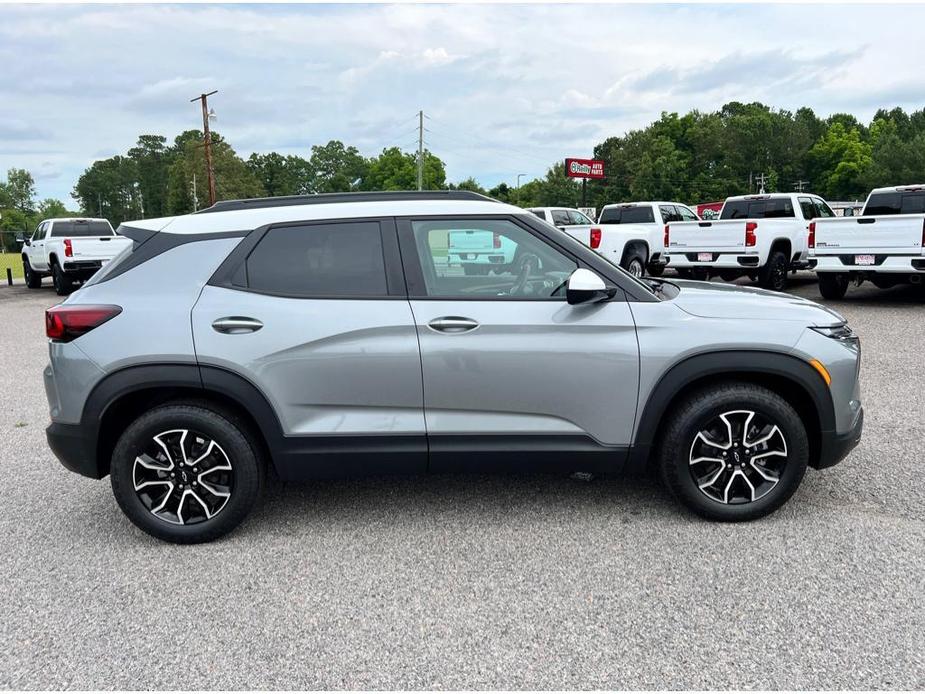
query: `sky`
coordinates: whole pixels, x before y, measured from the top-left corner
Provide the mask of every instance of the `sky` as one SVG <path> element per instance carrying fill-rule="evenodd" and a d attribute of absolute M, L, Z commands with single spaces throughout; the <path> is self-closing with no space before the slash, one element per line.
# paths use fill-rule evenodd
<path fill-rule="evenodd" d="M 418 110 L 425 111 L 426 146 L 445 161 L 450 182 L 473 176 L 485 186 L 545 175 L 546 168 L 567 156 L 590 157 L 595 143 L 650 123 L 663 111 L 714 110 L 729 101 L 760 101 L 783 110 L 811 106 L 821 116 L 847 111 L 867 122 L 879 106 L 921 109 L 925 104 L 921 28 L 925 23 L 925 6 L 840 5 L 210 5 L 0 5 L 0 179 L 10 167 L 28 168 L 36 179 L 38 198 L 55 197 L 68 202 L 77 177 L 95 160 L 126 152 L 141 133 L 165 134 L 169 141 L 185 129 L 201 128 L 200 104 L 188 102 L 203 91 L 219 90 L 209 101 L 218 116 L 213 125 L 241 155 L 272 151 L 309 157 L 311 145 L 339 139 L 370 157 L 388 146 L 416 149 Z"/>

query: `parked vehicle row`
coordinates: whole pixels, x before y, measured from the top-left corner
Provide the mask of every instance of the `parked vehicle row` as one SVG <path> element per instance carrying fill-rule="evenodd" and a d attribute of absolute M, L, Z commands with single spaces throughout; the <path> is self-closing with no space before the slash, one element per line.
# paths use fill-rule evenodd
<path fill-rule="evenodd" d="M 50 447 L 67 468 L 95 479 L 110 476 L 114 495 L 126 515 L 143 530 L 166 540 L 189 543 L 214 539 L 240 524 L 258 498 L 268 467 L 284 480 L 371 473 L 504 469 L 612 472 L 653 467 L 676 496 L 695 512 L 712 519 L 737 522 L 767 515 L 791 498 L 807 468 L 835 465 L 858 443 L 862 428 L 858 341 L 840 314 L 807 300 L 747 288 L 632 277 L 572 237 L 523 210 L 464 190 L 435 193 L 365 193 L 222 202 L 196 214 L 126 223 L 119 228 L 132 246 L 46 315 L 50 360 L 44 376 L 52 423 L 46 431 Z M 456 245 L 473 238 L 504 253 L 489 275 L 469 275 L 447 260 L 450 253 L 476 253 Z"/>
<path fill-rule="evenodd" d="M 72 291 L 75 283 L 86 281 L 98 270 L 130 245 L 131 241 L 116 234 L 107 220 L 91 218 L 63 218 L 45 220 L 39 223 L 31 237 L 23 241 L 22 258 L 25 281 L 29 288 L 40 288 L 43 277 L 50 275 L 53 279 L 54 288 L 59 295 L 65 295 Z"/>

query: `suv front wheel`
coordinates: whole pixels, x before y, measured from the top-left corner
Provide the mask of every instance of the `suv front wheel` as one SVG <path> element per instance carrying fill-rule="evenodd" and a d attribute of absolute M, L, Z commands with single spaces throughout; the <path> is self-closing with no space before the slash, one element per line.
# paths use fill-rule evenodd
<path fill-rule="evenodd" d="M 195 543 L 213 540 L 231 531 L 244 520 L 256 502 L 263 487 L 264 471 L 257 447 L 246 426 L 230 414 L 201 403 L 171 403 L 151 409 L 129 425 L 116 443 L 111 464 L 111 484 L 118 504 L 133 523 L 147 533 L 164 540 L 180 543 Z"/>
<path fill-rule="evenodd" d="M 669 413 L 659 452 L 659 466 L 662 479 L 673 494 L 692 510 L 703 517 L 723 521 L 742 521 L 756 519 L 773 512 L 789 499 L 800 484 L 808 464 L 809 446 L 806 430 L 798 414 L 789 403 L 772 391 L 751 383 L 729 382 L 705 388 L 692 395 Z"/>

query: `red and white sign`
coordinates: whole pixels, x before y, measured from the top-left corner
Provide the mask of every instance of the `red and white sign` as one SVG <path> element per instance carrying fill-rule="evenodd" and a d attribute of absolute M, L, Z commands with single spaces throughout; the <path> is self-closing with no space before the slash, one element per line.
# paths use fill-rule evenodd
<path fill-rule="evenodd" d="M 604 178 L 604 162 L 600 160 L 595 160 L 572 158 L 566 158 L 565 162 L 566 176 L 574 178 L 581 178 L 600 179 Z"/>

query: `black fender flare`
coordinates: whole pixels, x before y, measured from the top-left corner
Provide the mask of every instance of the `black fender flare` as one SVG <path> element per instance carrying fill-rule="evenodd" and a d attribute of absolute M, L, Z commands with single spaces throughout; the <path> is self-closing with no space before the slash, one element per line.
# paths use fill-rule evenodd
<path fill-rule="evenodd" d="M 716 380 L 751 375 L 785 381 L 789 386 L 798 388 L 805 395 L 816 414 L 820 437 L 824 438 L 835 431 L 835 414 L 831 393 L 821 376 L 809 363 L 789 354 L 759 350 L 724 350 L 690 356 L 672 366 L 659 379 L 643 406 L 627 465 L 629 470 L 638 472 L 646 468 L 650 454 L 657 442 L 656 437 L 662 420 L 674 398 L 687 387 L 703 378 L 716 377 Z M 808 429 L 814 423 L 806 423 Z"/>
<path fill-rule="evenodd" d="M 97 462 L 99 479 L 108 472 L 108 460 L 101 460 L 100 441 L 101 425 L 113 405 L 126 396 L 146 390 L 179 388 L 198 392 L 205 396 L 214 393 L 231 402 L 250 416 L 267 444 L 271 457 L 283 440 L 283 431 L 280 421 L 265 395 L 245 377 L 224 368 L 190 363 L 153 363 L 126 367 L 109 374 L 96 384 L 89 395 L 83 409 L 80 427 L 83 431 L 87 453 Z"/>

